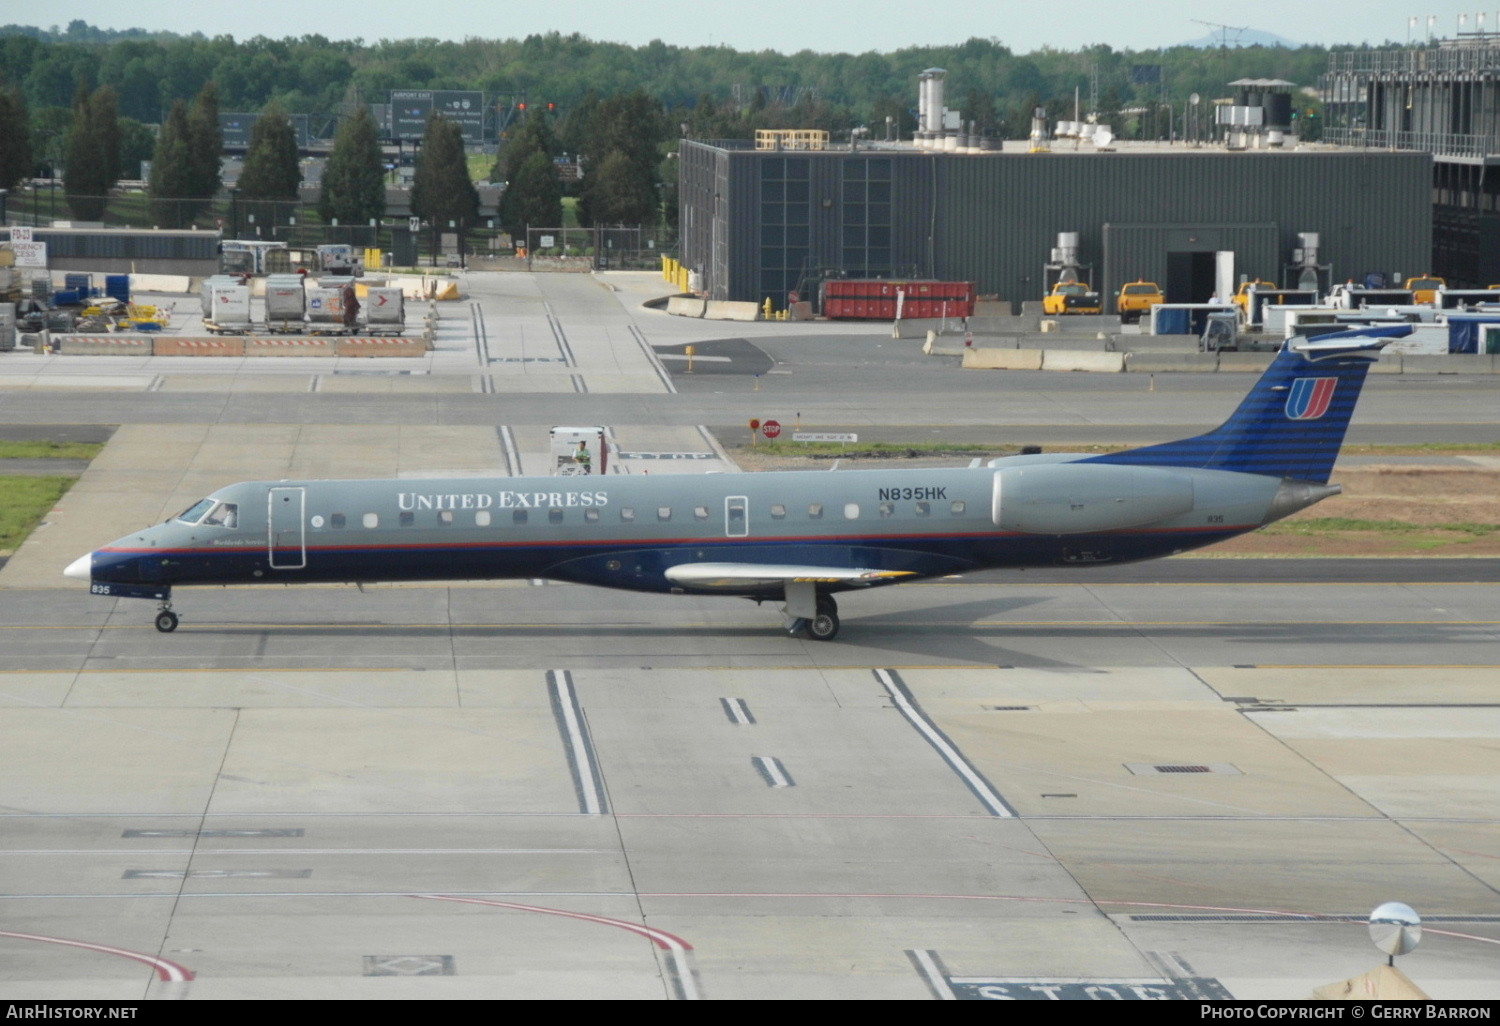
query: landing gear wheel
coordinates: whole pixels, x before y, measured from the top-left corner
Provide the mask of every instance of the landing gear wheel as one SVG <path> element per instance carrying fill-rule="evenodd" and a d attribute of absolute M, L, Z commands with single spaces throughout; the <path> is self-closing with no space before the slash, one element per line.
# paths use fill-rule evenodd
<path fill-rule="evenodd" d="M 832 640 L 838 633 L 840 622 L 836 613 L 828 612 L 819 612 L 816 616 L 807 621 L 806 634 L 809 639 L 823 641 Z"/>
<path fill-rule="evenodd" d="M 809 639 L 824 641 L 831 640 L 837 635 L 840 625 L 836 602 L 832 596 L 824 595 L 818 598 L 816 615 L 806 622 L 806 634 Z"/>
<path fill-rule="evenodd" d="M 157 615 L 155 621 L 155 626 L 158 631 L 164 633 L 169 633 L 175 631 L 179 624 L 179 619 L 177 615 L 170 610 L 162 610 Z"/>

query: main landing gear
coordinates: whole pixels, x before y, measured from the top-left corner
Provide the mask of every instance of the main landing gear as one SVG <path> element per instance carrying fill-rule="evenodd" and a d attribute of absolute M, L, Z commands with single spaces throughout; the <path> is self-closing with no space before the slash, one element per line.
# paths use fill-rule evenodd
<path fill-rule="evenodd" d="M 788 634 L 805 637 L 811 640 L 827 641 L 832 639 L 837 635 L 840 625 L 836 602 L 832 596 L 822 595 L 817 598 L 816 612 L 814 616 L 793 618 L 788 625 Z"/>

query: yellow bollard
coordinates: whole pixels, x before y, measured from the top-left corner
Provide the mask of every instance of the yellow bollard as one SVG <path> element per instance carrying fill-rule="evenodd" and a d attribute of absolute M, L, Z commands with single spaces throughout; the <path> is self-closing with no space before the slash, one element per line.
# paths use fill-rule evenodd
<path fill-rule="evenodd" d="M 773 319 L 773 306 L 771 298 L 767 297 L 763 304 L 763 320 L 769 320 Z"/>

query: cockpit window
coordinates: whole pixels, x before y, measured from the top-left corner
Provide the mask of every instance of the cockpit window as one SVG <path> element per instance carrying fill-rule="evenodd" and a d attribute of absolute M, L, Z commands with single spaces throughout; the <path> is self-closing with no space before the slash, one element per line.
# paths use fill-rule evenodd
<path fill-rule="evenodd" d="M 218 503 L 202 522 L 204 526 L 218 526 L 232 529 L 237 527 L 237 504 L 231 503 Z"/>
<path fill-rule="evenodd" d="M 177 516 L 176 520 L 195 525 L 205 513 L 216 505 L 216 500 L 210 499 L 203 499 Z"/>

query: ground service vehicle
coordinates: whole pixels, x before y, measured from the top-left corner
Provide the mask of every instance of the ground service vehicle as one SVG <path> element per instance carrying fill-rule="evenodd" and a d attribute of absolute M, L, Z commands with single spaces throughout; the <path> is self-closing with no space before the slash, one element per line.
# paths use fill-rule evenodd
<path fill-rule="evenodd" d="M 1256 279 L 1247 281 L 1241 283 L 1231 301 L 1240 311 L 1242 318 L 1248 318 L 1250 314 L 1250 300 L 1251 292 L 1256 289 L 1273 289 L 1277 286 L 1270 282 Z"/>
<path fill-rule="evenodd" d="M 1123 286 L 1116 300 L 1118 314 L 1124 323 L 1138 322 L 1153 306 L 1165 302 L 1164 296 L 1157 284 L 1150 282 L 1138 281 Z"/>
<path fill-rule="evenodd" d="M 1074 282 L 1059 282 L 1054 285 L 1050 294 L 1043 299 L 1043 312 L 1047 315 L 1074 314 L 1098 314 L 1102 312 L 1102 302 L 1099 293 L 1091 290 L 1085 283 Z"/>
<path fill-rule="evenodd" d="M 1409 277 L 1406 282 L 1406 288 L 1412 291 L 1413 295 L 1412 302 L 1418 305 L 1436 305 L 1438 290 L 1442 289 L 1447 285 L 1445 279 L 1429 275 Z"/>

